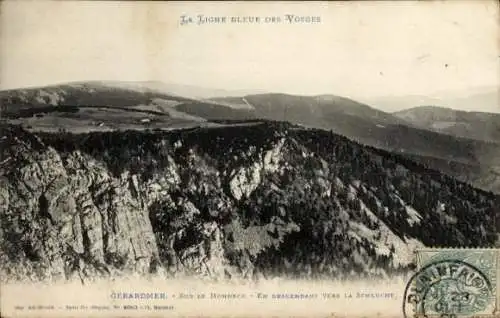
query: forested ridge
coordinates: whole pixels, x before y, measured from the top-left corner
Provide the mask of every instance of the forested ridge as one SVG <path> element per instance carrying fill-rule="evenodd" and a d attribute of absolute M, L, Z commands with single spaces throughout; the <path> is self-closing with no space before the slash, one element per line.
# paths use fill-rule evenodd
<path fill-rule="evenodd" d="M 0 173 L 5 186 L 1 215 L 7 222 L 2 222 L 2 255 L 10 262 L 18 262 L 8 253 L 15 247 L 38 260 L 43 260 L 49 246 L 32 242 L 36 239 L 25 234 L 19 244 L 8 238 L 19 231 L 20 216 L 13 213 L 17 200 L 30 207 L 23 217 L 60 238 L 57 222 L 74 222 L 61 216 L 66 213 L 84 218 L 92 214 L 76 204 L 71 210 L 59 208 L 47 198 L 48 213 L 54 221 L 47 223 L 38 212 L 41 206 L 36 189 L 22 196 L 14 187 L 30 178 L 40 178 L 39 186 L 44 189 L 54 186 L 34 172 L 23 174 L 20 168 L 30 166 L 29 172 L 44 168 L 31 167 L 38 160 L 56 163 L 59 182 L 74 190 L 65 193 L 77 202 L 80 196 L 89 197 L 88 205 L 94 210 L 91 225 L 84 224 L 81 231 L 88 236 L 69 235 L 62 240 L 81 246 L 84 268 L 112 268 L 118 270 L 130 270 L 137 260 L 138 244 L 144 252 L 147 271 L 165 270 L 167 276 L 182 273 L 229 277 L 267 277 L 280 276 L 309 278 L 383 276 L 406 271 L 413 266 L 413 250 L 419 247 L 494 247 L 498 231 L 499 197 L 422 166 L 405 157 L 362 145 L 328 131 L 302 128 L 286 123 L 270 121 L 248 125 L 166 131 L 119 131 L 82 134 L 31 134 L 12 126 L 2 128 Z M 129 243 L 109 243 L 110 237 L 127 237 L 116 223 L 132 221 L 116 221 L 124 209 L 140 218 L 141 231 L 151 231 L 151 239 L 145 243 L 138 236 Z M 135 210 L 118 207 L 120 198 L 130 201 Z M 57 255 L 71 258 L 54 242 Z M 100 226 L 103 230 L 94 230 L 92 226 Z M 62 269 L 66 276 L 72 270 Z M 24 248 L 39 244 L 39 248 Z M 132 248 L 136 258 L 129 255 Z"/>

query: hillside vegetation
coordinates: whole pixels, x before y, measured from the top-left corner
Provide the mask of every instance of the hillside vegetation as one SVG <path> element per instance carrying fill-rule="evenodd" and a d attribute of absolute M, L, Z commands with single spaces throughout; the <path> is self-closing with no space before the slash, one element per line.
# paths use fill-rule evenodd
<path fill-rule="evenodd" d="M 445 247 L 493 247 L 497 238 L 499 209 L 499 197 L 422 166 L 401 156 L 361 145 L 331 132 L 301 128 L 284 123 L 263 122 L 248 126 L 191 129 L 166 132 L 115 131 L 83 134 L 33 134 L 14 126 L 2 126 L 0 145 L 0 260 L 3 280 L 42 280 L 78 278 L 85 281 L 100 275 L 111 276 L 132 273 L 172 276 L 187 275 L 204 276 L 215 279 L 256 279 L 278 277 L 315 278 L 385 277 L 412 269 L 414 248 L 426 246 Z"/>

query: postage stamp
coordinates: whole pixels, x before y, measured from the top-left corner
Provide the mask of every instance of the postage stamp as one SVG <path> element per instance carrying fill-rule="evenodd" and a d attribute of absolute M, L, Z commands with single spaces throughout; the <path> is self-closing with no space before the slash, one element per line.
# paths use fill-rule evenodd
<path fill-rule="evenodd" d="M 416 272 L 409 281 L 405 290 L 403 309 L 406 318 L 429 317 L 455 318 L 462 317 L 500 317 L 500 296 L 498 292 L 500 283 L 498 276 L 500 268 L 500 249 L 447 249 L 420 249 L 416 251 Z"/>

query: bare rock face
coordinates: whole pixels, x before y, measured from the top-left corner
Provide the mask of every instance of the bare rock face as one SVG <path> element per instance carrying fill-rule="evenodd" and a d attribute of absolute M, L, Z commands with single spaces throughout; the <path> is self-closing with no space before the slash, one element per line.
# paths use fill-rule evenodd
<path fill-rule="evenodd" d="M 158 260 L 158 250 L 146 207 L 141 196 L 137 176 L 124 173 L 117 178 L 111 176 L 105 167 L 91 158 L 78 152 L 73 153 L 63 161 L 54 148 L 49 148 L 45 151 L 38 153 L 24 151 L 19 153 L 27 162 L 11 174 L 2 178 L 1 202 L 0 209 L 5 221 L 9 222 L 8 232 L 2 231 L 2 240 L 10 244 L 10 250 L 2 252 L 3 258 L 12 265 L 3 267 L 8 271 L 6 276 L 14 279 L 23 278 L 25 272 L 35 266 L 38 270 L 33 273 L 36 279 L 66 279 L 76 274 L 84 279 L 100 274 L 110 275 L 112 269 L 129 270 L 145 274 L 152 270 L 152 264 Z"/>
<path fill-rule="evenodd" d="M 113 277 L 125 275 L 195 276 L 214 280 L 267 278 L 277 276 L 316 278 L 360 276 L 385 276 L 412 268 L 412 250 L 424 246 L 492 246 L 498 238 L 494 221 L 498 214 L 499 198 L 443 175 L 427 174 L 424 168 L 402 158 L 356 144 L 342 137 L 321 131 L 287 129 L 277 125 L 263 124 L 252 126 L 165 133 L 117 132 L 78 135 L 32 134 L 16 127 L 1 127 L 0 150 L 0 276 L 3 281 L 20 280 L 36 281 L 79 279 L 84 283 L 97 277 Z"/>
<path fill-rule="evenodd" d="M 281 151 L 286 140 L 281 138 L 273 148 L 264 152 L 257 161 L 253 163 L 250 167 L 242 167 L 235 171 L 230 181 L 230 188 L 232 196 L 237 200 L 239 200 L 243 197 L 248 198 L 252 193 L 260 184 L 262 180 L 262 176 L 266 173 L 272 173 L 277 171 L 281 168 L 282 153 Z"/>

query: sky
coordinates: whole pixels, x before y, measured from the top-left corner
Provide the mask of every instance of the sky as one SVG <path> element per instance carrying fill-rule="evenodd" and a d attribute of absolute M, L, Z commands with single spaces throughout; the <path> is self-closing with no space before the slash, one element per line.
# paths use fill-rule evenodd
<path fill-rule="evenodd" d="M 363 99 L 381 96 L 432 95 L 438 92 L 463 92 L 484 87 L 497 88 L 500 82 L 500 9 L 497 1 L 477 0 L 442 2 L 438 1 L 412 2 L 381 1 L 367 2 L 325 2 L 301 3 L 297 2 L 249 3 L 93 1 L 26 1 L 1 1 L 0 50 L 0 89 L 36 86 L 72 81 L 101 80 L 145 81 L 151 80 L 231 90 L 254 89 L 297 94 L 334 94 Z M 217 23 L 197 25 L 196 21 L 199 14 L 229 18 L 250 16 L 262 18 L 280 17 L 281 23 Z M 283 18 L 287 14 L 319 17 L 320 23 L 289 23 Z M 195 23 L 187 25 L 179 24 L 181 15 L 193 16 Z"/>

